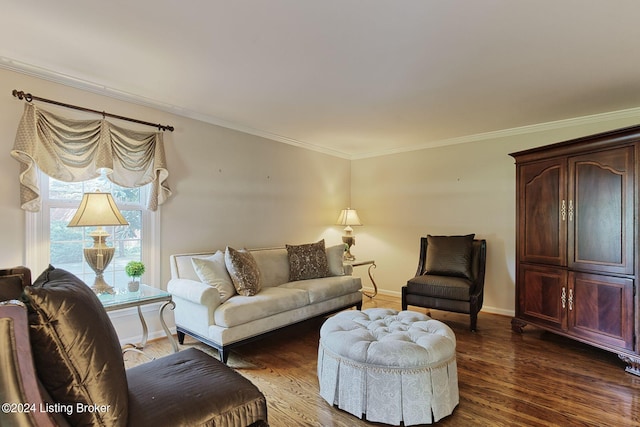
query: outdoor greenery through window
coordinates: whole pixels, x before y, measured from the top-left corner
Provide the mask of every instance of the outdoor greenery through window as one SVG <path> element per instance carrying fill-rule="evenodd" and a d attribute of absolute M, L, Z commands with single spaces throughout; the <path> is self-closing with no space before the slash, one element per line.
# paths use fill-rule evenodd
<path fill-rule="evenodd" d="M 116 288 L 125 288 L 129 280 L 125 272 L 125 265 L 130 261 L 142 261 L 143 243 L 143 213 L 146 188 L 124 188 L 112 183 L 103 175 L 93 180 L 73 183 L 64 182 L 48 177 L 48 193 L 43 199 L 43 213 L 48 214 L 49 230 L 49 249 L 50 263 L 57 268 L 62 268 L 75 274 L 91 286 L 96 274 L 84 260 L 83 248 L 93 246 L 93 240 L 88 234 L 97 227 L 66 227 L 75 213 L 85 192 L 110 192 L 129 226 L 103 227 L 110 235 L 107 239 L 107 245 L 115 247 L 114 257 L 104 273 L 105 281 Z"/>

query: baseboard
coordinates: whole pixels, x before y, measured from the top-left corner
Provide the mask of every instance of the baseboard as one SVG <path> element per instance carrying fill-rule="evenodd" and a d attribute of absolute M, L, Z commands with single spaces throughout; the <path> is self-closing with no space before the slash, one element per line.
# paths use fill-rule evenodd
<path fill-rule="evenodd" d="M 514 317 L 515 315 L 515 310 L 507 310 L 499 308 L 483 306 L 481 313 L 483 312 L 500 315 L 508 317 Z"/>

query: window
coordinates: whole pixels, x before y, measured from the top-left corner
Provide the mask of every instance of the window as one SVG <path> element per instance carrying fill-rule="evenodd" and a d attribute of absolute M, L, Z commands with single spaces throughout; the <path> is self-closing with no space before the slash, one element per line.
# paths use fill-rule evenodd
<path fill-rule="evenodd" d="M 67 227 L 81 200 L 84 192 L 111 192 L 120 210 L 130 225 L 104 228 L 110 235 L 107 240 L 107 244 L 115 248 L 114 257 L 104 272 L 104 278 L 107 283 L 117 288 L 125 288 L 129 279 L 124 271 L 125 266 L 130 260 L 143 261 L 148 268 L 142 279 L 146 283 L 158 287 L 157 276 L 157 245 L 155 241 L 158 212 L 151 212 L 144 208 L 149 186 L 137 188 L 124 188 L 112 183 L 103 176 L 89 181 L 72 183 L 59 181 L 40 173 L 42 205 L 41 211 L 37 213 L 27 213 L 28 240 L 27 249 L 27 265 L 36 267 L 38 272 L 43 270 L 49 264 L 69 271 L 81 278 L 89 285 L 93 284 L 95 273 L 84 260 L 83 247 L 92 247 L 93 241 L 89 234 L 95 227 Z"/>

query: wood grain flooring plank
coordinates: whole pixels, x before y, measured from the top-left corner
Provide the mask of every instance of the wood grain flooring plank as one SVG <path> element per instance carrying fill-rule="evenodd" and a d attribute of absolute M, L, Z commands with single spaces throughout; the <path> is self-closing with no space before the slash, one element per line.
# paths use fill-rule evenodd
<path fill-rule="evenodd" d="M 624 372 L 624 365 L 615 355 L 538 329 L 527 327 L 522 335 L 512 332 L 509 317 L 480 312 L 477 332 L 470 332 L 468 315 L 431 310 L 431 316 L 447 324 L 456 333 L 460 403 L 451 415 L 439 421 L 437 426 L 545 427 L 554 426 L 623 427 L 640 426 L 640 378 Z M 269 421 L 272 427 L 298 426 L 333 427 L 386 426 L 361 420 L 328 404 L 320 397 L 317 376 L 317 356 L 320 327 L 325 319 L 314 319 L 283 330 L 267 338 L 236 349 L 230 354 L 229 365 L 253 382 L 267 397 Z M 380 294 L 373 300 L 364 299 L 364 308 L 383 307 L 400 310 L 400 299 Z M 149 342 L 145 351 L 153 357 L 160 357 L 173 351 L 166 338 Z M 216 351 L 187 336 L 184 347 L 193 346 L 216 356 Z M 126 357 L 127 367 L 148 361 L 142 356 L 130 352 Z M 409 308 L 424 313 L 425 309 Z"/>

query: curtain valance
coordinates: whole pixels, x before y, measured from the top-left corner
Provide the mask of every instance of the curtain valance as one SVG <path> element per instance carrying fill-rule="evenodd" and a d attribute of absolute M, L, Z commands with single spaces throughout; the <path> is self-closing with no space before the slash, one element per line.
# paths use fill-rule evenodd
<path fill-rule="evenodd" d="M 124 187 L 138 187 L 152 183 L 152 189 L 147 204 L 148 209 L 155 210 L 170 197 L 171 191 L 166 182 L 169 173 L 167 169 L 163 141 L 163 134 L 159 132 L 140 132 L 122 128 L 104 120 L 74 120 L 61 117 L 41 109 L 31 103 L 27 103 L 17 131 L 13 149 L 10 155 L 20 162 L 20 189 L 21 207 L 28 211 L 39 211 L 41 204 L 36 166 L 49 176 L 64 182 L 80 182 L 98 177 L 103 169 L 107 169 L 107 178 L 114 183 Z"/>

